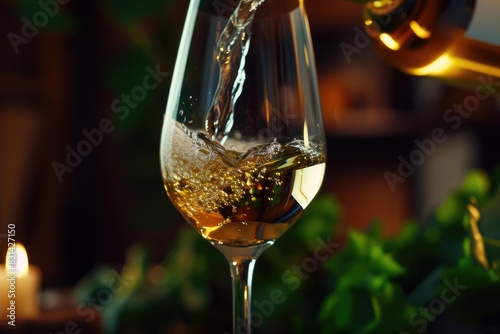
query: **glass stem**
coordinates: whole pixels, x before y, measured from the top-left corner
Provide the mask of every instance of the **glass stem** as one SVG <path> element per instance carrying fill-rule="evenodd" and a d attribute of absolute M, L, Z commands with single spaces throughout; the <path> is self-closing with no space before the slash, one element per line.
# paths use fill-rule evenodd
<path fill-rule="evenodd" d="M 257 258 L 268 248 L 272 245 L 274 241 L 270 241 L 255 246 L 243 247 L 234 247 L 218 244 L 213 245 L 220 250 L 229 262 L 232 284 L 233 306 L 233 334 L 251 334 L 251 307 L 252 285 L 253 271 Z"/>
<path fill-rule="evenodd" d="M 236 258 L 229 262 L 231 272 L 233 303 L 233 334 L 251 334 L 251 307 L 252 285 L 253 270 L 256 262 L 255 258 L 246 259 Z"/>

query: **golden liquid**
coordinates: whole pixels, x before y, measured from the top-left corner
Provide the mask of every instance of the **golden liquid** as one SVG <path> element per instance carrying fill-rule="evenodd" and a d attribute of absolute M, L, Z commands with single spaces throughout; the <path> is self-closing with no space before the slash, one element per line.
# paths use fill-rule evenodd
<path fill-rule="evenodd" d="M 245 71 L 245 57 L 248 50 L 251 37 L 251 31 L 253 19 L 257 9 L 264 0 L 241 0 L 229 19 L 224 29 L 219 37 L 217 45 L 217 59 L 219 66 L 219 83 L 213 99 L 213 103 L 207 115 L 206 122 L 206 130 L 213 139 L 224 140 L 225 136 L 230 132 L 232 126 L 233 108 L 239 96 L 238 90 L 241 90 L 246 78 Z"/>
<path fill-rule="evenodd" d="M 477 83 L 479 75 L 490 75 L 494 78 L 500 78 L 500 47 L 471 39 L 466 37 L 466 30 L 472 18 L 473 7 L 471 1 L 460 3 L 448 0 L 437 0 L 427 1 L 419 0 L 413 9 L 402 16 L 398 14 L 394 15 L 390 23 L 384 26 L 376 22 L 368 10 L 365 21 L 367 32 L 376 39 L 377 49 L 384 58 L 405 72 L 415 75 L 431 76 L 463 83 Z M 400 2 L 399 0 L 384 1 L 388 4 Z M 442 17 L 446 11 L 446 20 Z M 383 7 L 377 10 L 383 12 Z"/>
<path fill-rule="evenodd" d="M 277 239 L 296 221 L 319 190 L 323 177 L 325 166 L 325 157 L 316 147 L 305 147 L 303 142 L 297 141 L 282 145 L 275 142 L 267 144 L 255 146 L 245 152 L 227 150 L 219 144 L 211 140 L 204 133 L 196 133 L 177 123 L 173 126 L 172 143 L 164 156 L 164 184 L 170 199 L 187 220 L 206 238 L 212 242 L 233 246 L 250 246 Z"/>

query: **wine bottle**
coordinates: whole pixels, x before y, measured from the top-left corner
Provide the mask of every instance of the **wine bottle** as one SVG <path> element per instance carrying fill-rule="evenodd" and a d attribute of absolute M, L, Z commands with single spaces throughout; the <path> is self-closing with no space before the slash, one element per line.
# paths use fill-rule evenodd
<path fill-rule="evenodd" d="M 500 80 L 500 17 L 500 1 L 495 0 L 372 0 L 364 4 L 364 20 L 366 33 L 374 39 L 375 48 L 385 60 L 407 73 L 414 75 L 435 77 L 458 83 L 471 84 L 483 77 L 493 82 Z"/>

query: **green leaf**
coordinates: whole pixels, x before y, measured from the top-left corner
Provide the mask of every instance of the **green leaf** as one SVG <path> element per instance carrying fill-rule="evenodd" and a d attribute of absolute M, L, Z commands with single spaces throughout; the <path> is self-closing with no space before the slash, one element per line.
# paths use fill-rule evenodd
<path fill-rule="evenodd" d="M 354 334 L 377 333 L 394 333 L 398 330 L 404 329 L 409 326 L 409 317 L 415 308 L 409 304 L 407 299 L 403 291 L 399 285 L 388 283 L 377 292 L 371 293 L 365 289 L 356 287 L 346 290 L 337 290 L 326 298 L 320 312 L 320 319 L 324 333 L 343 333 L 345 332 Z"/>
<path fill-rule="evenodd" d="M 372 266 L 381 272 L 391 277 L 395 277 L 400 275 L 404 273 L 405 269 L 397 262 L 394 259 L 391 255 L 382 252 L 382 248 L 377 247 L 373 249 L 371 257 L 372 262 Z"/>
<path fill-rule="evenodd" d="M 450 226 L 461 222 L 462 218 L 466 211 L 466 206 L 467 202 L 464 198 L 462 194 L 457 193 L 449 196 L 445 199 L 444 203 L 440 205 L 435 214 L 437 221 L 444 226 Z"/>
<path fill-rule="evenodd" d="M 481 170 L 472 170 L 466 175 L 465 179 L 462 184 L 461 191 L 468 197 L 466 198 L 472 197 L 476 198 L 480 204 L 488 195 L 490 190 L 490 180 L 488 175 L 485 171 Z"/>
<path fill-rule="evenodd" d="M 305 243 L 310 251 L 314 251 L 318 245 L 318 238 L 324 239 L 329 236 L 335 233 L 338 227 L 338 220 L 341 210 L 337 201 L 330 196 L 323 195 L 314 199 L 304 214 L 297 223 L 293 230 Z"/>
<path fill-rule="evenodd" d="M 376 314 L 379 310 L 374 307 L 372 295 L 367 291 L 363 289 L 353 289 L 351 293 L 353 297 L 353 319 L 351 327 L 354 333 L 365 333 L 368 328 L 376 321 L 377 314 Z"/>
<path fill-rule="evenodd" d="M 464 239 L 463 244 L 462 249 L 463 247 L 463 256 L 459 261 L 459 267 L 466 268 L 474 266 L 473 255 L 472 250 L 471 241 L 469 237 L 465 238 Z"/>
<path fill-rule="evenodd" d="M 385 242 L 385 249 L 390 252 L 396 251 L 400 251 L 405 248 L 410 246 L 417 241 L 420 234 L 420 227 L 417 222 L 411 221 L 407 221 L 403 226 L 399 234 Z"/>
<path fill-rule="evenodd" d="M 405 271 L 403 267 L 389 254 L 384 251 L 382 244 L 380 240 L 376 240 L 356 231 L 351 231 L 348 236 L 348 243 L 337 255 L 327 262 L 326 266 L 338 277 L 339 281 L 337 285 L 339 289 L 349 289 L 353 287 L 361 287 L 373 291 L 377 291 L 391 278 L 402 275 Z"/>
<path fill-rule="evenodd" d="M 479 205 L 479 209 L 481 214 L 481 218 L 479 223 L 479 227 L 483 236 L 487 238 L 493 239 L 500 240 L 500 188 L 498 188 L 496 192 L 483 204 Z"/>
<path fill-rule="evenodd" d="M 410 328 L 409 319 L 413 312 L 415 312 L 415 308 L 409 304 L 405 294 L 399 285 L 390 283 L 385 285 L 383 289 L 372 296 L 372 303 L 375 311 L 375 320 L 367 327 L 363 333 L 372 334 L 399 333 L 401 330 Z"/>
<path fill-rule="evenodd" d="M 340 291 L 327 297 L 320 311 L 320 319 L 323 324 L 323 333 L 330 333 L 340 329 L 348 329 L 352 321 L 353 311 L 353 297 L 349 291 Z"/>
<path fill-rule="evenodd" d="M 348 249 L 353 256 L 362 259 L 366 259 L 369 255 L 370 250 L 370 246 L 375 247 L 377 246 L 368 238 L 368 236 L 363 234 L 356 231 L 350 231 L 348 238 Z"/>
<path fill-rule="evenodd" d="M 369 225 L 368 229 L 364 231 L 364 234 L 373 239 L 376 239 L 381 240 L 383 236 L 383 222 L 381 219 L 377 218 L 372 220 L 372 221 Z"/>

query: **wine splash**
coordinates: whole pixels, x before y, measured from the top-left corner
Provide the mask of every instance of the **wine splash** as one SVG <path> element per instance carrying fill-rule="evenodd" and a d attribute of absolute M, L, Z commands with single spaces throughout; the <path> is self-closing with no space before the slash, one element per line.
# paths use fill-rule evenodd
<path fill-rule="evenodd" d="M 276 142 L 256 145 L 243 152 L 228 149 L 207 137 L 204 133 L 193 131 L 180 123 L 176 123 L 172 137 L 173 142 L 172 151 L 168 152 L 169 162 L 163 162 L 167 169 L 164 178 L 165 189 L 173 203 L 187 219 L 205 238 L 215 243 L 236 246 L 249 246 L 275 240 L 285 232 L 299 217 L 320 189 L 325 166 L 325 157 L 320 147 L 313 144 L 306 147 L 301 139 L 283 145 Z"/>
<path fill-rule="evenodd" d="M 241 93 L 246 78 L 245 69 L 245 58 L 250 46 L 251 29 L 254 16 L 257 9 L 265 0 L 241 0 L 229 19 L 219 38 L 217 45 L 217 60 L 219 64 L 219 83 L 215 93 L 212 105 L 207 115 L 205 127 L 212 140 L 224 141 L 233 126 L 234 118 L 233 110 L 237 100 Z"/>

